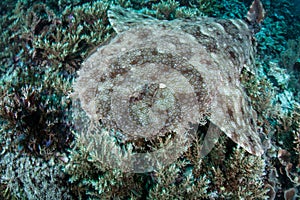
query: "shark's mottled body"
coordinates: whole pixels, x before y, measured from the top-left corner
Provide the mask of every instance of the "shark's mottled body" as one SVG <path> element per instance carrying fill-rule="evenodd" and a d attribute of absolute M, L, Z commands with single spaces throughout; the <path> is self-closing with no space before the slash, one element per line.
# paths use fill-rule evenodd
<path fill-rule="evenodd" d="M 168 132 L 176 132 L 180 134 L 189 129 L 190 124 L 201 123 L 207 115 L 209 120 L 223 131 L 229 137 L 252 154 L 259 155 L 263 153 L 260 139 L 256 130 L 256 114 L 249 104 L 247 97 L 240 83 L 240 75 L 243 68 L 253 70 L 254 50 L 252 43 L 252 33 L 247 24 L 241 20 L 219 19 L 204 17 L 193 19 L 179 19 L 171 21 L 162 21 L 118 7 L 112 7 L 108 14 L 111 23 L 118 35 L 106 45 L 101 47 L 85 61 L 83 67 L 79 72 L 79 77 L 74 88 L 80 99 L 82 107 L 92 119 L 102 121 L 106 126 L 123 131 L 126 137 L 137 137 L 142 133 L 147 138 L 157 135 L 162 135 Z"/>

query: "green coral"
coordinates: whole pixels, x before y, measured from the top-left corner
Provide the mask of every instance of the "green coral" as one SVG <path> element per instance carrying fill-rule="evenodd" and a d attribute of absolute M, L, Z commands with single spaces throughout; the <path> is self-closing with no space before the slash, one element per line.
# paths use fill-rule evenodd
<path fill-rule="evenodd" d="M 45 4 L 29 1 L 18 1 L 12 10 L 5 10 L 0 23 L 1 37 L 0 45 L 3 50 L 0 55 L 1 61 L 0 80 L 1 84 L 0 89 L 0 122 L 1 126 L 0 133 L 0 146 L 2 166 L 1 177 L 5 177 L 11 172 L 3 170 L 8 166 L 7 159 L 11 157 L 16 157 L 11 170 L 18 169 L 19 163 L 33 164 L 28 169 L 34 168 L 35 163 L 44 164 L 64 152 L 73 139 L 72 128 L 68 111 L 71 106 L 69 95 L 71 91 L 71 85 L 75 71 L 91 49 L 105 40 L 109 35 L 110 29 L 106 15 L 109 4 L 101 1 L 92 3 L 87 3 L 76 1 L 55 1 Z M 32 199 L 33 191 L 24 191 L 14 181 L 14 186 L 9 186 L 13 196 Z M 28 175 L 19 179 L 27 178 L 22 184 L 35 190 L 36 195 L 43 194 L 38 185 L 33 188 L 32 184 L 41 182 Z M 10 174 L 9 179 L 18 179 L 18 175 L 25 176 L 27 172 L 21 166 L 19 173 L 15 172 Z M 19 161 L 18 153 L 23 153 L 26 160 Z M 8 182 L 1 181 L 0 188 L 7 188 Z M 58 187 L 58 182 L 54 180 L 52 187 Z M 50 169 L 59 173 L 57 168 Z M 44 174 L 39 179 L 43 181 Z M 49 175 L 54 172 L 48 171 Z"/>
<path fill-rule="evenodd" d="M 5 50 L 0 54 L 1 62 L 1 89 L 0 87 L 1 105 L 0 116 L 3 122 L 4 127 L 2 127 L 5 137 L 10 138 L 12 145 L 17 145 L 20 151 L 24 149 L 28 152 L 41 155 L 44 150 L 51 146 L 50 151 L 60 151 L 67 147 L 67 143 L 72 137 L 69 130 L 71 126 L 67 118 L 68 112 L 71 102 L 68 96 L 75 71 L 91 49 L 102 42 L 109 36 L 110 28 L 108 25 L 106 14 L 109 4 L 105 2 L 86 3 L 78 6 L 73 6 L 79 3 L 75 1 L 73 5 L 68 1 L 60 1 L 57 5 L 51 4 L 34 3 L 31 1 L 18 1 L 15 7 L 11 12 L 7 12 L 0 24 L 1 34 L 1 38 L 7 38 L 0 41 L 0 45 Z M 59 8 L 63 5 L 68 5 L 63 9 Z"/>
<path fill-rule="evenodd" d="M 156 17 L 159 19 L 169 19 L 167 20 L 174 19 L 176 16 L 176 10 L 179 8 L 180 4 L 174 0 L 166 0 L 168 1 L 163 1 L 157 4 L 152 6 L 153 9 L 156 10 Z"/>
<path fill-rule="evenodd" d="M 155 182 L 149 192 L 147 199 L 204 199 L 214 196 L 208 192 L 210 181 L 205 174 L 199 177 L 195 178 L 187 163 L 183 161 L 177 161 L 176 163 L 169 165 L 154 173 L 153 178 Z M 186 168 L 185 173 L 183 170 Z"/>
<path fill-rule="evenodd" d="M 267 190 L 264 186 L 265 164 L 263 159 L 250 154 L 240 148 L 235 147 L 235 144 L 223 135 L 210 153 L 203 159 L 201 153 L 202 134 L 199 132 L 198 137 L 184 155 L 179 158 L 169 165 L 163 166 L 152 172 L 139 174 L 134 174 L 123 172 L 128 167 L 125 162 L 121 162 L 122 157 L 130 157 L 134 152 L 125 148 L 111 135 L 106 131 L 96 131 L 88 141 L 86 136 L 90 130 L 88 119 L 83 110 L 78 106 L 78 110 L 74 109 L 74 121 L 84 120 L 76 123 L 87 127 L 79 129 L 77 134 L 77 142 L 74 147 L 70 150 L 69 159 L 64 171 L 71 176 L 70 181 L 79 193 L 80 198 L 114 198 L 117 196 L 121 199 L 131 198 L 132 199 L 196 199 L 219 198 L 237 198 L 242 197 L 246 199 L 252 197 L 259 199 L 267 199 Z M 106 159 L 115 159 L 120 165 L 111 166 L 112 161 Z M 116 152 L 114 157 L 106 157 L 112 152 Z M 138 146 L 138 144 L 132 142 L 132 146 Z"/>
<path fill-rule="evenodd" d="M 256 199 L 268 199 L 267 192 L 268 191 L 264 186 L 265 161 L 261 158 L 251 155 L 240 148 L 235 147 L 231 141 L 223 135 L 221 135 L 213 150 L 196 165 L 194 169 L 194 174 L 201 175 L 205 174 L 207 179 L 211 181 L 207 190 L 210 198 L 215 198 L 226 199 L 230 198 L 237 199 L 241 198 L 246 199 L 253 197 Z"/>
<path fill-rule="evenodd" d="M 62 63 L 65 68 L 78 68 L 83 59 L 85 58 L 90 50 L 108 38 L 111 29 L 107 20 L 106 13 L 109 3 L 96 2 L 85 4 L 79 7 L 66 7 L 60 16 L 57 16 L 57 20 L 51 24 L 46 32 L 37 35 L 32 42 L 33 44 L 33 48 L 37 50 L 35 54 L 39 54 L 42 60 L 47 60 L 53 64 L 60 66 Z"/>
<path fill-rule="evenodd" d="M 69 161 L 64 168 L 65 173 L 70 175 L 69 181 L 76 192 L 76 196 L 80 199 L 91 199 L 95 198 L 100 199 L 110 199 L 115 198 L 126 199 L 132 197 L 140 198 L 142 195 L 141 191 L 143 191 L 143 182 L 145 182 L 145 176 L 137 174 L 125 173 L 118 169 L 113 169 L 105 163 L 101 162 L 92 152 L 86 145 L 78 142 L 76 146 L 70 151 Z M 109 148 L 108 144 L 105 148 Z"/>
<path fill-rule="evenodd" d="M 42 159 L 16 153 L 7 153 L 1 158 L 0 163 L 0 167 L 2 175 L 0 179 L 2 184 L 4 184 L 5 188 L 2 195 L 6 199 L 14 198 L 19 199 L 41 199 L 45 200 L 62 199 L 71 199 L 72 197 L 68 187 L 68 183 L 66 181 L 66 177 L 62 170 L 62 164 L 52 159 L 46 162 Z"/>
<path fill-rule="evenodd" d="M 0 111 L 0 116 L 3 122 L 2 129 L 5 136 L 11 140 L 11 145 L 21 151 L 24 150 L 36 155 L 43 155 L 45 151 L 51 152 L 60 151 L 67 147 L 68 141 L 72 137 L 69 130 L 70 126 L 66 120 L 68 107 L 70 106 L 70 100 L 67 96 L 71 87 L 71 80 L 60 75 L 59 72 L 49 68 L 41 73 L 39 66 L 23 66 L 5 74 L 0 81 L 0 93 L 2 97 L 0 101 L 1 106 Z"/>
<path fill-rule="evenodd" d="M 1 37 L 7 39 L 1 41 L 0 45 L 4 50 L 0 57 L 2 61 L 1 66 L 3 67 L 2 71 L 19 62 L 34 63 L 45 65 L 45 63 L 52 65 L 54 68 L 66 70 L 72 72 L 80 66 L 80 62 L 85 58 L 88 52 L 107 38 L 112 29 L 108 25 L 106 14 L 109 4 L 101 1 L 92 3 L 87 3 L 76 7 L 70 5 L 65 7 L 61 12 L 56 14 L 55 10 L 51 9 L 46 4 L 36 3 L 26 8 L 30 2 L 18 2 L 12 13 L 3 16 L 3 20 L 0 25 L 0 30 L 2 30 Z"/>
<path fill-rule="evenodd" d="M 115 0 L 114 3 L 126 8 L 132 8 L 140 11 L 146 14 L 151 15 L 159 19 L 165 19 L 170 20 L 178 18 L 188 18 L 202 16 L 218 17 L 227 18 L 235 18 L 233 17 L 243 18 L 246 10 L 246 6 L 244 4 L 237 0 L 228 1 L 224 0 L 220 1 L 214 0 L 192 0 L 194 1 L 176 0 L 146 1 L 126 0 Z"/>
<path fill-rule="evenodd" d="M 143 183 L 147 182 L 148 177 L 142 174 L 133 174 L 122 171 L 120 168 L 113 168 L 113 166 L 110 166 L 106 159 L 99 158 L 99 153 L 95 148 L 91 148 L 93 144 L 86 146 L 86 143 L 81 143 L 77 142 L 76 146 L 70 152 L 69 161 L 65 167 L 64 171 L 71 176 L 70 181 L 75 189 L 79 191 L 78 195 L 80 199 L 91 198 L 108 199 L 115 198 L 126 199 L 130 197 L 133 197 L 138 199 L 142 199 L 143 193 L 145 189 Z M 111 149 L 110 143 L 100 143 L 103 145 L 102 149 L 110 150 L 114 151 L 116 149 Z M 84 138 L 80 137 L 79 136 L 78 141 L 80 141 Z M 127 166 L 122 166 L 125 168 Z M 101 146 L 97 147 L 101 148 Z"/>

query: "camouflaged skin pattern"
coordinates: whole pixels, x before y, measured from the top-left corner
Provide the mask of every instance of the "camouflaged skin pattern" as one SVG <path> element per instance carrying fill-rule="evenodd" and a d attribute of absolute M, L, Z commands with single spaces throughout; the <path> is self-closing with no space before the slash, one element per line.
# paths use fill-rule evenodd
<path fill-rule="evenodd" d="M 204 17 L 193 19 L 178 19 L 171 21 L 158 20 L 146 15 L 139 14 L 117 7 L 112 7 L 108 14 L 111 23 L 117 34 L 108 44 L 100 47 L 86 59 L 80 71 L 74 87 L 74 94 L 79 97 L 82 107 L 92 120 L 101 122 L 108 127 L 122 132 L 125 139 L 139 137 L 143 135 L 146 139 L 171 132 L 182 134 L 190 129 L 191 124 L 204 123 L 207 118 L 236 143 L 252 154 L 261 155 L 263 151 L 260 139 L 256 129 L 256 114 L 249 102 L 240 82 L 240 75 L 242 68 L 253 70 L 253 58 L 255 53 L 252 43 L 252 34 L 243 20 L 219 19 Z"/>

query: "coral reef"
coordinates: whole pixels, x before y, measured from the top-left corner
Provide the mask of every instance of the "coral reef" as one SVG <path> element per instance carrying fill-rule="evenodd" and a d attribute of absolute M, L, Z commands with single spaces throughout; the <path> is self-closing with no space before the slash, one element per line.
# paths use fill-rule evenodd
<path fill-rule="evenodd" d="M 78 102 L 70 98 L 73 83 L 83 61 L 89 57 L 95 47 L 107 45 L 116 34 L 112 27 L 117 28 L 115 24 L 108 21 L 107 11 L 111 5 L 118 5 L 145 16 L 145 20 L 177 20 L 182 17 L 190 19 L 206 16 L 227 19 L 244 19 L 252 0 L 243 1 L 235 0 L 144 0 L 110 0 L 100 1 L 72 0 L 48 1 L 18 0 L 2 0 L 0 4 L 0 49 L 0 187 L 0 199 L 295 199 L 299 198 L 300 161 L 299 58 L 299 45 L 300 25 L 298 0 L 267 0 L 261 1 L 267 12 L 266 17 L 258 27 L 253 41 L 257 48 L 255 60 L 250 60 L 255 66 L 239 72 L 236 79 L 242 83 L 254 109 L 257 113 L 257 126 L 256 133 L 262 139 L 263 155 L 259 157 L 249 154 L 211 124 L 194 127 L 196 131 L 190 143 L 183 150 L 183 154 L 166 166 L 157 166 L 156 170 L 143 173 L 129 173 L 127 158 L 136 153 L 147 153 L 173 145 L 174 132 L 146 140 L 122 140 L 123 135 L 100 124 L 92 123 Z M 163 102 L 163 97 L 170 97 L 170 93 L 164 91 L 165 85 L 153 85 L 140 89 L 145 93 L 134 96 L 136 100 L 148 102 L 147 95 L 157 96 L 157 101 Z M 131 107 L 135 117 L 142 123 L 150 122 L 142 113 L 144 107 L 136 101 Z M 213 149 L 205 149 L 205 141 L 211 132 L 220 134 L 218 141 L 214 140 L 209 143 L 214 145 Z M 171 110 L 171 107 L 164 106 L 161 110 Z M 203 158 L 203 151 L 211 151 Z"/>
<path fill-rule="evenodd" d="M 0 56 L 1 68 L 0 72 L 1 80 L 0 92 L 1 100 L 0 116 L 1 128 L 0 142 L 1 160 L 8 154 L 13 156 L 19 152 L 30 159 L 38 159 L 37 163 L 47 163 L 50 159 L 62 156 L 73 140 L 72 123 L 68 111 L 71 106 L 70 93 L 75 70 L 79 67 L 82 60 L 94 46 L 101 43 L 109 34 L 110 27 L 105 22 L 106 9 L 109 4 L 100 2 L 91 3 L 62 1 L 58 3 L 53 2 L 48 4 L 39 3 L 32 1 L 17 1 L 13 9 L 4 11 L 0 25 L 2 39 L 0 45 L 2 50 Z M 27 193 L 21 190 L 22 185 L 5 189 L 9 186 L 5 182 L 1 182 L 1 188 L 17 197 L 34 199 L 31 192 Z M 17 178 L 18 173 L 11 173 L 3 167 L 1 171 L 1 177 Z M 47 170 L 60 174 L 61 167 L 57 168 L 53 165 L 47 165 Z M 52 176 L 53 182 L 49 183 L 58 188 L 55 184 L 60 177 Z M 31 182 L 27 179 L 33 176 L 27 175 L 24 184 Z M 38 184 L 34 189 L 38 196 Z M 13 169 L 22 168 L 12 165 Z M 20 171 L 20 176 L 27 173 Z M 18 161 L 11 163 L 17 165 Z M 39 183 L 36 179 L 31 181 Z M 41 182 L 43 177 L 41 174 Z"/>
<path fill-rule="evenodd" d="M 22 66 L 22 68 L 18 68 L 3 75 L 1 80 L 0 93 L 2 97 L 0 101 L 1 106 L 0 111 L 1 118 L 4 122 L 2 129 L 9 132 L 3 131 L 7 138 L 11 138 L 11 145 L 17 148 L 21 151 L 25 151 L 32 154 L 39 155 L 44 154 L 46 150 L 48 153 L 52 152 L 61 151 L 68 146 L 68 142 L 72 137 L 70 130 L 70 125 L 66 119 L 70 102 L 69 98 L 66 96 L 70 89 L 70 85 L 71 81 L 67 78 L 63 78 L 58 72 L 50 68 L 42 74 L 38 66 Z M 40 85 L 40 81 L 45 84 Z M 4 148 L 3 145 L 0 149 Z M 21 78 L 22 82 L 19 81 Z"/>
<path fill-rule="evenodd" d="M 22 62 L 25 64 L 29 63 L 34 64 L 50 65 L 57 69 L 62 69 L 71 72 L 80 67 L 80 63 L 94 46 L 98 45 L 102 42 L 109 36 L 110 28 L 107 21 L 106 13 L 109 3 L 102 2 L 87 3 L 76 7 L 69 5 L 70 3 L 56 6 L 65 8 L 63 9 L 60 8 L 58 13 L 55 12 L 58 7 L 49 8 L 48 5 L 40 3 L 34 3 L 30 1 L 19 1 L 12 13 L 6 15 L 2 17 L 0 28 L 2 38 L 7 38 L 7 40 L 2 40 L 0 45 L 3 49 L 1 56 L 1 71 L 5 71 L 8 67 L 16 65 Z"/>
<path fill-rule="evenodd" d="M 49 200 L 58 199 L 72 199 L 70 192 L 69 185 L 67 181 L 66 176 L 62 170 L 62 164 L 55 160 L 51 159 L 47 162 L 43 159 L 21 154 L 10 152 L 1 157 L 0 164 L 0 168 L 3 174 L 0 179 L 1 183 L 5 185 L 5 189 L 1 191 L 4 199 L 45 199 Z"/>
<path fill-rule="evenodd" d="M 110 198 L 133 199 L 209 199 L 244 198 L 267 199 L 268 188 L 264 186 L 265 172 L 265 163 L 263 159 L 245 152 L 246 151 L 235 146 L 226 136 L 222 135 L 212 151 L 203 159 L 201 151 L 202 133 L 199 131 L 195 140 L 190 148 L 178 159 L 169 165 L 163 166 L 156 170 L 148 173 L 128 173 L 113 167 L 103 159 L 100 159 L 98 153 L 100 148 L 107 151 L 116 151 L 111 146 L 111 142 L 117 142 L 110 139 L 110 135 L 103 132 L 101 138 L 105 137 L 106 142 L 99 144 L 96 149 L 90 139 L 90 145 L 87 146 L 81 135 L 79 140 L 69 156 L 69 161 L 64 171 L 72 176 L 70 180 L 78 192 L 77 196 L 81 198 L 112 199 Z M 76 117 L 88 119 L 85 112 L 78 107 L 80 111 L 76 111 Z M 123 153 L 122 149 L 119 149 L 119 154 Z M 120 167 L 127 167 L 126 164 Z M 99 140 L 100 136 L 95 138 Z M 117 154 L 114 158 L 118 157 Z"/>

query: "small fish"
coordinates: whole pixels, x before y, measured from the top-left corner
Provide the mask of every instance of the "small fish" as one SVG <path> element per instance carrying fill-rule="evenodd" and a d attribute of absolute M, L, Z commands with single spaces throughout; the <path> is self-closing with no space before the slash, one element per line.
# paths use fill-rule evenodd
<path fill-rule="evenodd" d="M 260 0 L 254 0 L 247 14 L 247 20 L 251 23 L 256 23 L 258 24 L 262 22 L 265 17 L 266 13 Z"/>

